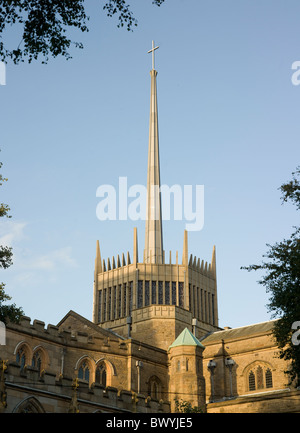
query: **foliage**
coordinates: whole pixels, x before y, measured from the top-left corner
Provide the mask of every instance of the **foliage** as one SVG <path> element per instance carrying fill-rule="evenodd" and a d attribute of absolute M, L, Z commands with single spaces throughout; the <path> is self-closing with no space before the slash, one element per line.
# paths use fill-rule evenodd
<path fill-rule="evenodd" d="M 300 166 L 298 167 L 297 167 L 295 172 L 292 173 L 292 180 L 289 182 L 281 186 L 280 189 L 282 193 L 282 198 L 283 202 L 288 202 L 286 201 L 291 200 L 296 206 L 299 211 L 300 209 L 300 183 L 296 176 L 300 176 Z"/>
<path fill-rule="evenodd" d="M 0 268 L 8 268 L 12 263 L 12 250 L 10 247 L 4 246 L 0 246 Z M 8 213 L 10 209 L 7 204 L 1 203 L 0 204 L 0 217 L 6 217 L 10 218 L 10 214 L 9 216 Z M 7 181 L 6 177 L 5 179 L 0 173 L 0 186 L 2 186 L 3 182 Z M 2 166 L 2 165 L 1 161 L 0 164 L 0 170 Z"/>
<path fill-rule="evenodd" d="M 299 387 L 300 381 L 300 345 L 293 344 L 292 339 L 293 332 L 292 327 L 293 323 L 300 321 L 300 227 L 296 227 L 290 238 L 277 243 L 272 246 L 267 244 L 269 250 L 263 257 L 267 258 L 268 260 L 259 265 L 253 265 L 242 268 L 250 271 L 255 270 L 260 270 L 265 271 L 265 275 L 258 281 L 261 285 L 265 286 L 266 290 L 270 295 L 268 307 L 269 311 L 272 312 L 272 317 L 279 319 L 275 322 L 273 333 L 279 348 L 279 357 L 290 362 L 289 368 L 286 372 L 288 375 L 291 383 L 295 380 L 295 385 Z M 296 176 L 300 176 L 300 167 L 292 174 L 292 180 L 280 187 L 283 203 L 289 200 L 294 203 L 299 211 L 300 207 L 300 183 Z"/>
<path fill-rule="evenodd" d="M 40 54 L 44 59 L 41 63 L 47 63 L 50 55 L 54 57 L 60 55 L 68 59 L 72 58 L 69 51 L 71 44 L 78 48 L 83 48 L 82 42 L 75 42 L 66 36 L 67 29 L 76 28 L 82 32 L 88 32 L 87 22 L 90 18 L 86 15 L 85 8 L 85 0 L 0 0 L 0 56 L 1 60 L 6 62 L 10 59 L 16 64 L 27 59 L 30 64 L 33 60 L 37 60 Z M 125 0 L 109 0 L 104 3 L 103 10 L 105 10 L 108 18 L 118 14 L 118 27 L 122 27 L 126 26 L 129 31 L 135 26 L 137 26 L 137 22 Z M 22 37 L 17 47 L 11 50 L 6 47 L 1 36 L 8 26 L 15 26 L 21 25 L 23 32 Z M 159 6 L 166 0 L 152 0 L 153 4 Z"/>
<path fill-rule="evenodd" d="M 3 301 L 4 302 L 11 300 L 11 297 L 6 294 L 4 289 L 6 284 L 0 283 L 0 321 L 4 323 L 7 323 L 8 321 L 12 322 L 19 323 L 20 320 L 24 313 L 22 309 L 17 307 L 16 306 L 15 304 L 7 305 L 3 305 Z"/>
<path fill-rule="evenodd" d="M 189 402 L 181 399 L 180 402 L 176 397 L 175 400 L 175 412 L 178 413 L 203 413 L 203 412 L 200 407 L 195 406 L 191 406 L 193 405 Z"/>
<path fill-rule="evenodd" d="M 4 289 L 6 284 L 0 283 L 0 321 L 5 323 L 9 320 L 14 322 L 18 322 L 23 314 L 22 308 L 16 308 L 15 304 L 9 305 L 4 305 L 2 304 L 12 298 L 6 294 Z M 5 246 L 0 246 L 0 268 L 5 269 L 12 265 L 12 248 Z M 10 215 L 8 215 L 9 209 L 8 205 L 1 203 L 0 206 L 0 217 L 6 217 L 10 218 Z M 0 173 L 0 187 L 4 181 L 8 181 Z M 0 168 L 2 167 L 2 163 L 0 161 Z"/>

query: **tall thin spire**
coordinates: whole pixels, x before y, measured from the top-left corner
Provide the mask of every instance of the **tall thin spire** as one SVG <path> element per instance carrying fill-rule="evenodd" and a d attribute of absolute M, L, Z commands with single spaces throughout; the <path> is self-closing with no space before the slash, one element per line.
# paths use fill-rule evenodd
<path fill-rule="evenodd" d="M 154 68 L 154 51 L 159 47 L 155 47 L 153 40 L 152 45 L 152 49 L 147 52 L 152 54 L 152 70 L 150 71 L 151 81 L 150 108 L 149 135 L 148 158 L 147 187 L 147 208 L 145 232 L 145 263 L 150 263 L 163 264 L 163 249 L 162 228 L 161 205 L 160 182 L 159 146 L 158 123 L 157 94 L 156 78 L 157 72 Z"/>

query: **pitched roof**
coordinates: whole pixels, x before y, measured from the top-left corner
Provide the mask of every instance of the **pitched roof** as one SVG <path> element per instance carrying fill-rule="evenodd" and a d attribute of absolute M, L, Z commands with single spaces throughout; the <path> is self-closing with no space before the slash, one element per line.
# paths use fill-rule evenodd
<path fill-rule="evenodd" d="M 205 345 L 217 343 L 223 340 L 225 341 L 251 337 L 252 336 L 260 334 L 271 333 L 276 320 L 271 320 L 269 321 L 240 327 L 218 331 L 208 334 L 201 338 L 201 340 Z"/>
<path fill-rule="evenodd" d="M 85 325 L 89 328 L 92 329 L 100 334 L 107 336 L 114 337 L 118 338 L 119 339 L 125 340 L 125 338 L 119 335 L 115 332 L 111 330 L 102 328 L 102 327 L 94 323 L 82 316 L 72 310 L 70 310 L 60 321 L 57 325 L 57 327 L 62 328 L 69 318 L 72 317 L 78 321 Z"/>
<path fill-rule="evenodd" d="M 172 344 L 168 347 L 170 348 L 180 346 L 198 346 L 202 348 L 204 348 L 204 347 L 199 341 L 188 329 L 189 328 L 185 328 Z"/>

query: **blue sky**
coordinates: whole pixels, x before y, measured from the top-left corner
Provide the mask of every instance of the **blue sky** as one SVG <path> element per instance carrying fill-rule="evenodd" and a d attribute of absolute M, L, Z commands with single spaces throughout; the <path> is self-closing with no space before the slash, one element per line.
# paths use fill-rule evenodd
<path fill-rule="evenodd" d="M 216 244 L 219 312 L 220 326 L 237 327 L 270 319 L 267 309 L 268 295 L 257 282 L 260 274 L 243 271 L 239 267 L 260 262 L 268 244 L 272 244 L 290 235 L 299 218 L 293 205 L 281 205 L 279 186 L 289 180 L 299 162 L 300 112 L 300 87 L 292 84 L 292 64 L 300 59 L 299 1 L 267 0 L 200 0 L 168 0 L 159 8 L 146 1 L 130 1 L 131 7 L 139 26 L 132 32 L 116 28 L 117 20 L 106 17 L 99 1 L 87 0 L 87 13 L 91 16 L 88 34 L 74 33 L 74 39 L 84 42 L 84 50 L 73 49 L 73 60 L 51 59 L 47 65 L 37 63 L 6 66 L 6 86 L 0 86 L 1 140 L 2 174 L 10 180 L 1 188 L 1 201 L 10 204 L 12 219 L 0 222 L 0 241 L 14 248 L 14 266 L 0 272 L 7 292 L 29 317 L 55 324 L 71 309 L 87 318 L 92 319 L 93 277 L 96 241 L 100 241 L 102 259 L 133 251 L 133 228 L 137 225 L 140 257 L 144 246 L 144 221 L 99 221 L 96 217 L 97 187 L 104 184 L 118 185 L 119 176 L 127 176 L 129 185 L 146 184 L 151 58 L 148 53 L 153 39 L 160 48 L 156 52 L 160 146 L 161 182 L 170 185 L 205 185 L 205 222 L 202 231 L 189 233 L 189 252 L 206 261 L 211 261 L 212 248 Z M 165 255 L 178 253 L 181 260 L 185 221 L 170 221 L 163 224 Z M 11 45 L 18 35 L 8 31 L 7 40 Z"/>

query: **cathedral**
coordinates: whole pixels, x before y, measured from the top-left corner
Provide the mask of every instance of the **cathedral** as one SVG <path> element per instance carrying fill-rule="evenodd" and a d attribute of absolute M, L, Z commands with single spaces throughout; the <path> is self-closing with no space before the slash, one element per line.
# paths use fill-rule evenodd
<path fill-rule="evenodd" d="M 166 257 L 163 245 L 162 204 L 161 200 L 157 93 L 157 72 L 154 65 L 154 52 L 157 48 L 152 44 L 152 69 L 150 73 L 150 109 L 147 180 L 147 203 L 144 250 L 139 254 L 137 228 L 134 229 L 132 254 L 126 253 L 106 261 L 101 259 L 100 242 L 96 241 L 96 250 L 93 293 L 93 313 L 91 321 L 71 310 L 55 325 L 24 317 L 19 324 L 7 323 L 5 329 L 5 339 L 0 346 L 0 412 L 5 413 L 173 413 L 181 410 L 182 405 L 189 405 L 194 411 L 208 413 L 259 413 L 300 412 L 300 389 L 288 384 L 286 362 L 278 357 L 278 349 L 272 333 L 273 321 L 248 325 L 237 328 L 220 328 L 218 314 L 216 251 L 214 246 L 209 264 L 190 253 L 188 247 L 188 232 L 181 233 L 182 257 Z"/>

